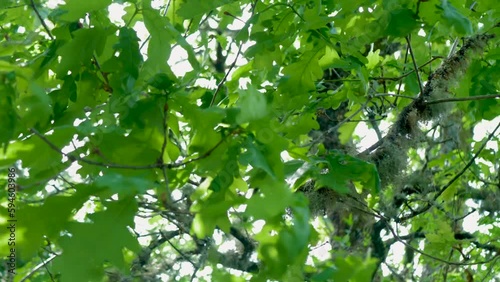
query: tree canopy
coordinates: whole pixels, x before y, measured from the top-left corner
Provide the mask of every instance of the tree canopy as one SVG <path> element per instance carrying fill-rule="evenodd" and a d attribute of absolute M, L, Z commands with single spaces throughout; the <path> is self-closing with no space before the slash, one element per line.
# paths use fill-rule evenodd
<path fill-rule="evenodd" d="M 0 183 L 0 256 L 0 281 L 496 281 L 500 268 L 500 155 L 499 151 L 500 53 L 500 12 L 497 1 L 445 0 L 239 0 L 85 0 L 0 0 Z"/>

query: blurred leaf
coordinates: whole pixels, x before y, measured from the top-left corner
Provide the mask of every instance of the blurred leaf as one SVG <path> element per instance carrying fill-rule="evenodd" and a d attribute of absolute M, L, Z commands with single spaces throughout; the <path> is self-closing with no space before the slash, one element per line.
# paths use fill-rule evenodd
<path fill-rule="evenodd" d="M 177 11 L 178 15 L 179 15 L 185 19 L 191 19 L 209 12 L 216 8 L 232 2 L 229 0 L 216 0 L 212 1 L 196 0 L 184 0 L 184 2 Z"/>
<path fill-rule="evenodd" d="M 66 0 L 64 5 L 60 8 L 66 12 L 62 15 L 61 19 L 67 21 L 74 21 L 84 17 L 86 13 L 102 9 L 108 7 L 112 2 L 112 0 L 88 0 L 84 1 L 76 0 Z"/>
<path fill-rule="evenodd" d="M 60 272 L 63 280 L 78 281 L 87 281 L 96 279 L 104 274 L 104 269 L 103 264 L 107 261 L 120 269 L 126 271 L 126 267 L 124 263 L 123 253 L 124 247 L 136 253 L 140 252 L 140 247 L 137 241 L 132 235 L 128 228 L 134 226 L 133 218 L 137 210 L 137 202 L 131 197 L 119 201 L 106 203 L 106 211 L 95 213 L 89 216 L 93 223 L 71 223 L 68 227 L 71 236 L 63 236 L 61 239 L 61 245 L 63 249 L 63 254 L 59 257 L 55 259 L 53 264 L 54 270 Z"/>
<path fill-rule="evenodd" d="M 388 35 L 398 37 L 404 37 L 411 33 L 415 29 L 417 28 L 418 24 L 416 20 L 416 16 L 412 10 L 408 9 L 397 9 L 399 10 L 394 10 L 389 13 L 389 20 L 386 32 Z"/>
<path fill-rule="evenodd" d="M 463 35 L 472 34 L 473 30 L 472 25 L 468 18 L 459 12 L 451 3 L 447 1 L 443 1 L 441 7 L 443 11 L 442 17 L 452 26 L 453 26 L 458 33 Z"/>

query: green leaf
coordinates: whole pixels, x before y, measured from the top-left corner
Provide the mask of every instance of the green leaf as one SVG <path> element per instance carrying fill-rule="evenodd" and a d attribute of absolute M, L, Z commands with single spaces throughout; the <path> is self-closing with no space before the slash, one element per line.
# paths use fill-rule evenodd
<path fill-rule="evenodd" d="M 39 137 L 35 135 L 32 135 L 24 140 L 18 140 L 10 145 L 5 156 L 21 161 L 24 166 L 30 169 L 30 176 L 33 177 L 41 172 L 49 170 L 53 170 L 52 176 L 59 174 L 58 168 L 62 161 L 63 156 L 52 148 L 43 140 Z M 75 132 L 74 127 L 54 127 L 51 134 L 42 134 L 47 141 L 58 148 L 62 148 L 70 143 Z"/>
<path fill-rule="evenodd" d="M 89 189 L 82 185 L 77 193 L 70 197 L 62 196 L 57 196 L 46 198 L 42 206 L 21 205 L 18 211 L 18 220 L 25 223 L 21 224 L 18 231 L 19 237 L 17 243 L 19 244 L 18 253 L 23 259 L 28 259 L 41 247 L 44 240 L 44 236 L 51 240 L 57 240 L 74 214 L 74 211 L 79 209 L 83 203 L 87 200 Z"/>
<path fill-rule="evenodd" d="M 91 139 L 93 150 L 100 152 L 106 158 L 106 162 L 135 166 L 148 165 L 155 163 L 160 155 L 158 147 L 162 145 L 162 135 L 151 136 L 152 134 L 145 135 L 144 132 L 139 132 L 136 137 L 135 133 L 127 136 L 111 131 L 110 133 L 97 131 L 94 138 Z M 95 161 L 102 162 L 102 157 L 97 154 L 91 154 L 87 159 L 95 159 Z M 89 165 L 82 163 L 83 169 Z M 156 144 L 153 147 L 151 143 Z"/>
<path fill-rule="evenodd" d="M 339 139 L 342 144 L 347 144 L 352 138 L 352 136 L 358 124 L 358 122 L 345 122 L 339 129 L 339 135 L 340 133 Z M 354 120 L 359 119 L 360 115 L 361 117 L 361 112 L 359 112 L 358 111 L 360 107 L 360 105 L 356 104 L 345 114 L 345 117 L 350 117 Z M 358 114 L 354 115 L 357 111 L 358 112 Z"/>
<path fill-rule="evenodd" d="M 197 71 L 200 67 L 192 46 L 187 42 L 185 38 L 166 18 L 159 14 L 159 11 L 152 9 L 148 3 L 149 1 L 144 5 L 147 7 L 143 12 L 144 18 L 144 22 L 151 36 L 148 45 L 148 59 L 146 63 L 147 69 L 153 72 L 164 72 L 171 73 L 170 69 L 167 63 L 171 52 L 171 43 L 174 42 L 184 49 L 187 53 L 189 62 L 193 69 Z"/>
<path fill-rule="evenodd" d="M 447 1 L 443 1 L 441 7 L 443 10 L 442 16 L 446 21 L 449 24 L 454 27 L 456 31 L 460 34 L 464 35 L 468 34 L 472 34 L 473 30 L 472 25 L 469 19 L 459 12 L 451 3 Z"/>
<path fill-rule="evenodd" d="M 5 131 L 0 135 L 0 146 L 3 146 L 5 152 L 9 143 L 14 136 L 15 131 L 17 122 L 14 102 L 15 96 L 15 89 L 5 79 L 5 83 L 0 84 L 0 93 L 4 93 L 0 97 L 0 128 Z M 3 75 L 0 75 L 3 79 Z"/>
<path fill-rule="evenodd" d="M 293 200 L 291 209 L 294 216 L 291 224 L 283 227 L 279 233 L 278 238 L 270 238 L 264 234 L 259 234 L 260 240 L 260 244 L 258 252 L 265 265 L 264 272 L 273 278 L 278 279 L 282 277 L 290 266 L 296 264 L 303 265 L 307 256 L 308 248 L 307 248 L 311 233 L 311 229 L 309 223 L 309 209 L 307 205 L 307 201 L 303 195 L 295 194 Z M 262 232 L 267 232 L 264 228 Z"/>
<path fill-rule="evenodd" d="M 215 192 L 218 192 L 222 190 L 226 190 L 228 188 L 232 185 L 235 178 L 239 178 L 239 167 L 237 161 L 237 156 L 240 150 L 238 146 L 234 145 L 229 148 L 226 153 L 223 157 L 224 162 L 222 170 L 218 172 L 216 176 L 210 184 L 209 189 Z"/>
<path fill-rule="evenodd" d="M 132 195 L 141 194 L 145 192 L 146 190 L 151 189 L 155 186 L 155 183 L 149 180 L 146 173 L 141 174 L 132 176 L 122 175 L 122 174 L 110 171 L 103 171 L 103 175 L 96 178 L 93 184 L 100 189 L 105 188 L 109 189 L 111 194 L 118 194 L 123 197 Z"/>
<path fill-rule="evenodd" d="M 191 212 L 195 213 L 192 225 L 192 232 L 199 238 L 204 238 L 212 234 L 216 226 L 228 234 L 231 224 L 228 217 L 228 210 L 235 205 L 243 203 L 244 199 L 234 194 L 232 190 L 222 187 L 222 189 L 218 192 L 211 192 L 209 197 L 196 202 L 191 208 Z"/>
<path fill-rule="evenodd" d="M 119 51 L 118 62 L 112 59 L 103 65 L 103 70 L 108 71 L 125 72 L 123 73 L 129 74 L 136 79 L 139 75 L 139 68 L 143 61 L 142 56 L 139 49 L 138 38 L 136 34 L 136 31 L 130 28 L 124 27 L 119 30 L 119 40 L 113 47 L 115 50 Z M 116 85 L 112 85 L 114 89 L 121 88 L 122 80 L 119 76 Z"/>
<path fill-rule="evenodd" d="M 244 166 L 249 164 L 256 168 L 259 168 L 263 170 L 267 173 L 274 178 L 276 177 L 266 157 L 268 155 L 266 151 L 267 150 L 266 146 L 258 143 L 253 138 L 249 136 L 244 143 L 244 148 L 247 150 L 242 154 L 240 156 L 240 161 Z"/>
<path fill-rule="evenodd" d="M 252 217 L 256 219 L 270 219 L 282 214 L 293 198 L 290 190 L 282 183 L 277 183 L 269 178 L 266 178 L 260 187 L 262 191 L 262 195 L 254 195 L 251 199 L 247 201 L 247 208 L 245 213 Z"/>
<path fill-rule="evenodd" d="M 221 134 L 214 130 L 222 121 L 225 116 L 225 111 L 219 108 L 214 107 L 205 109 L 201 109 L 197 106 L 193 106 L 186 101 L 182 101 L 180 98 L 175 100 L 181 104 L 183 114 L 187 120 L 191 123 L 193 129 L 191 133 L 192 139 L 189 145 L 189 152 L 192 153 L 197 152 L 204 153 L 213 148 L 221 139 Z"/>
<path fill-rule="evenodd" d="M 368 64 L 366 64 L 366 68 L 369 69 L 373 69 L 382 61 L 382 57 L 378 54 L 380 54 L 380 50 L 376 50 L 374 53 L 371 49 L 367 56 L 368 62 Z"/>
<path fill-rule="evenodd" d="M 79 19 L 84 17 L 86 13 L 94 11 L 103 9 L 109 6 L 112 2 L 112 0 L 88 0 L 84 1 L 76 0 L 66 0 L 65 2 L 66 4 L 60 7 L 62 10 L 67 11 L 61 17 L 62 20 L 69 21 L 75 21 Z"/>
<path fill-rule="evenodd" d="M 88 29 L 80 29 L 73 32 L 74 39 L 57 49 L 57 53 L 61 58 L 60 64 L 58 64 L 56 71 L 59 77 L 64 77 L 69 70 L 74 74 L 79 72 L 79 71 L 82 66 L 90 66 L 92 57 L 93 57 L 94 53 L 99 54 L 102 52 L 106 42 L 107 36 L 107 32 L 101 28 L 92 28 Z"/>
<path fill-rule="evenodd" d="M 52 104 L 54 119 L 56 120 L 60 118 L 66 110 L 68 106 L 70 98 L 74 102 L 76 99 L 77 91 L 77 87 L 73 77 L 68 75 L 64 78 L 64 82 L 63 86 L 59 89 L 52 91 L 49 95 L 52 100 Z"/>
<path fill-rule="evenodd" d="M 325 53 L 321 58 L 319 61 L 319 65 L 323 68 L 325 68 L 329 67 L 336 61 L 340 60 L 340 57 L 337 51 L 338 50 L 336 50 L 329 46 L 326 46 Z"/>
<path fill-rule="evenodd" d="M 315 129 L 319 129 L 319 125 L 316 119 L 316 115 L 313 113 L 305 113 L 300 115 L 295 115 L 291 117 L 287 120 L 285 132 L 287 137 L 291 139 L 295 139 L 301 135 L 307 135 L 310 131 Z"/>
<path fill-rule="evenodd" d="M 166 101 L 165 97 L 159 96 L 153 96 L 148 98 L 137 101 L 134 105 L 129 108 L 128 114 L 121 119 L 122 125 L 127 128 L 148 129 L 156 129 L 159 133 L 163 132 L 163 126 L 164 114 L 163 112 Z"/>
<path fill-rule="evenodd" d="M 134 227 L 134 223 L 133 219 L 137 210 L 137 203 L 133 197 L 129 197 L 122 200 L 105 203 L 106 211 L 95 213 L 88 216 L 91 223 L 80 223 L 74 222 L 69 225 L 68 231 L 72 236 L 65 236 L 59 241 L 63 250 L 63 254 L 55 259 L 53 265 L 54 270 L 60 273 L 63 280 L 74 281 L 93 281 L 104 274 L 104 263 L 110 263 L 123 271 L 127 271 L 123 254 L 125 248 L 136 253 L 141 249 L 137 241 L 128 229 Z"/>
<path fill-rule="evenodd" d="M 362 282 L 371 281 L 373 272 L 377 266 L 377 259 L 369 258 L 365 260 L 355 256 L 350 255 L 346 257 L 339 256 L 335 259 L 335 263 L 336 269 L 333 275 L 333 281 L 343 281 Z"/>
<path fill-rule="evenodd" d="M 280 84 L 281 90 L 291 96 L 298 95 L 305 95 L 308 91 L 316 89 L 315 82 L 323 76 L 323 70 L 319 64 L 319 60 L 325 53 L 325 48 L 318 48 L 314 50 L 305 52 L 298 61 L 284 67 L 282 72 L 286 77 Z"/>
<path fill-rule="evenodd" d="M 211 1 L 197 0 L 185 0 L 178 10 L 177 14 L 186 19 L 191 19 L 200 16 L 209 12 L 223 5 L 228 4 L 232 2 L 231 0 L 215 0 Z"/>
<path fill-rule="evenodd" d="M 167 62 L 171 52 L 170 42 L 173 39 L 166 26 L 167 24 L 167 19 L 159 14 L 159 11 L 151 8 L 149 1 L 144 1 L 145 8 L 143 12 L 144 19 L 144 23 L 150 34 L 150 39 L 148 43 L 148 59 L 146 63 L 153 73 L 170 71 Z"/>
<path fill-rule="evenodd" d="M 336 152 L 332 152 L 324 158 L 327 160 L 329 170 L 327 174 L 319 173 L 317 186 L 325 186 L 342 193 L 345 193 L 349 191 L 347 184 L 348 181 L 352 181 L 359 182 L 364 188 L 371 189 L 372 193 L 377 194 L 380 190 L 380 179 L 375 165 L 353 157 Z"/>
<path fill-rule="evenodd" d="M 303 194 L 297 194 L 294 200 L 294 202 L 291 210 L 293 214 L 293 220 L 291 225 L 281 234 L 280 238 L 279 243 L 283 245 L 282 247 L 287 250 L 287 256 L 289 260 L 293 261 L 299 257 L 301 253 L 308 249 L 307 247 L 311 233 L 311 229 L 309 223 L 310 216 L 310 212 L 307 200 Z"/>
<path fill-rule="evenodd" d="M 270 109 L 269 108 L 265 95 L 256 90 L 252 85 L 247 85 L 248 89 L 239 91 L 239 98 L 236 104 L 240 107 L 241 111 L 239 113 L 236 118 L 236 123 L 241 124 L 264 118 L 268 115 Z"/>
<path fill-rule="evenodd" d="M 412 32 L 413 30 L 417 28 L 418 24 L 416 20 L 416 16 L 412 10 L 408 9 L 397 9 L 399 10 L 394 10 L 389 13 L 389 20 L 388 25 L 386 29 L 386 34 L 397 37 L 402 37 L 406 36 Z"/>
<path fill-rule="evenodd" d="M 169 90 L 174 83 L 174 80 L 164 73 L 158 73 L 151 78 L 149 79 L 148 84 L 158 89 L 158 90 L 162 90 L 166 91 Z"/>
<path fill-rule="evenodd" d="M 52 113 L 50 106 L 51 103 L 50 98 L 42 87 L 41 87 L 34 82 L 31 82 L 29 86 L 29 92 L 21 96 L 19 100 L 17 105 L 18 113 L 26 127 L 40 127 L 42 128 L 48 123 Z"/>

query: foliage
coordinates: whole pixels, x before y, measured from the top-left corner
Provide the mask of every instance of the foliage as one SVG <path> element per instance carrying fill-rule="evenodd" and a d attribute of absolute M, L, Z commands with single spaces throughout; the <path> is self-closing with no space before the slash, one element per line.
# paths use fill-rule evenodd
<path fill-rule="evenodd" d="M 498 118 L 500 78 L 499 51 L 500 12 L 496 1 L 432 0 L 375 1 L 267 0 L 258 1 L 150 0 L 68 0 L 56 6 L 52 1 L 5 0 L 0 3 L 0 133 L 2 187 L 16 187 L 1 190 L 0 228 L 6 231 L 15 218 L 15 247 L 7 244 L 10 234 L 1 233 L 1 258 L 16 254 L 16 276 L 9 275 L 8 257 L 0 267 L 0 280 L 29 281 L 374 281 L 487 281 L 500 271 L 500 192 Z M 467 226 L 477 218 L 477 227 Z M 115 9 L 124 11 L 117 19 Z"/>

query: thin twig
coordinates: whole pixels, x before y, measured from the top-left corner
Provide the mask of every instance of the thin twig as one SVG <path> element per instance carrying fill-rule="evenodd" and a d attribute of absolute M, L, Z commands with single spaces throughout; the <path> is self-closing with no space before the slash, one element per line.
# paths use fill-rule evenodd
<path fill-rule="evenodd" d="M 218 84 L 216 90 L 213 95 L 212 99 L 210 103 L 210 107 L 213 106 L 214 103 L 218 93 L 219 93 L 222 88 L 228 77 L 230 72 L 232 71 L 236 64 L 239 58 L 240 53 L 241 55 L 242 46 L 244 45 L 240 44 L 235 58 L 231 65 L 229 67 L 221 81 Z"/>
<path fill-rule="evenodd" d="M 27 6 L 27 4 L 19 4 L 21 5 L 17 5 L 5 7 L 1 8 L 0 10 L 3 10 L 14 9 Z"/>
<path fill-rule="evenodd" d="M 18 281 L 22 282 L 26 281 L 32 276 L 40 269 L 43 267 L 47 267 L 45 266 L 53 260 L 53 259 L 57 257 L 57 255 L 56 254 L 52 254 L 48 259 L 44 261 L 42 258 L 42 263 L 41 263 L 36 266 L 29 272 L 20 280 Z M 53 277 L 52 280 L 53 281 L 54 281 Z"/>
<path fill-rule="evenodd" d="M 165 101 L 165 103 L 163 109 L 163 121 L 162 119 L 163 125 L 162 123 L 163 129 L 163 141 L 159 158 L 158 159 L 158 163 L 162 163 L 161 164 L 165 163 L 164 160 L 164 156 L 166 149 L 168 138 L 168 128 L 167 124 L 168 114 L 168 101 Z M 169 181 L 167 171 L 167 169 L 164 165 L 162 168 L 162 172 L 164 179 L 165 183 L 166 195 L 166 204 L 170 206 L 171 202 L 172 202 L 171 195 L 171 191 L 169 185 Z"/>
<path fill-rule="evenodd" d="M 362 152 L 357 155 L 359 157 L 364 156 L 370 153 L 374 150 L 378 148 L 383 143 L 383 139 L 381 140 L 380 140 L 375 143 L 368 148 L 366 149 Z"/>
<path fill-rule="evenodd" d="M 383 264 L 386 265 L 386 266 L 391 272 L 393 276 L 394 277 L 395 277 L 397 281 L 402 281 L 402 282 L 406 281 L 404 277 L 395 270 L 397 269 L 395 269 L 386 262 L 384 260 Z"/>
<path fill-rule="evenodd" d="M 500 94 L 491 94 L 489 95 L 482 95 L 466 97 L 456 98 L 448 98 L 435 100 L 426 102 L 427 105 L 449 102 L 456 102 L 467 101 L 480 100 L 498 98 L 500 98 Z"/>
<path fill-rule="evenodd" d="M 357 110 L 352 114 L 344 120 L 340 122 L 333 127 L 329 128 L 326 132 L 328 134 L 332 133 L 345 123 L 350 121 L 364 109 L 366 108 L 366 106 L 370 100 L 370 98 L 368 98 L 364 104 Z"/>
<path fill-rule="evenodd" d="M 232 71 L 236 64 L 238 60 L 242 50 L 243 44 L 240 44 L 234 60 L 231 65 L 230 65 L 223 78 L 218 84 L 215 92 L 214 93 L 210 103 L 210 107 L 214 105 L 217 95 L 220 91 L 225 82 L 226 82 L 230 72 Z M 257 1 L 254 1 L 254 4 L 251 13 L 250 19 L 254 17 L 255 15 L 255 10 Z M 248 20 L 246 24 L 247 26 L 249 21 Z"/>
<path fill-rule="evenodd" d="M 51 33 L 50 29 L 48 27 L 44 21 L 44 20 L 35 5 L 34 0 L 32 0 L 30 1 L 31 5 L 30 6 L 32 7 L 35 13 L 40 21 L 42 25 L 46 31 L 51 40 L 53 40 L 55 39 Z"/>
<path fill-rule="evenodd" d="M 193 265 L 193 267 L 195 267 L 196 268 L 197 266 L 190 258 L 179 249 L 173 244 L 169 241 L 171 240 L 166 240 L 167 243 L 177 252 L 187 261 Z"/>
<path fill-rule="evenodd" d="M 399 97 L 414 100 L 418 99 L 415 97 L 405 95 L 401 95 L 389 93 L 378 93 L 372 96 L 375 97 L 394 97 L 398 98 Z"/>
<path fill-rule="evenodd" d="M 202 155 L 200 155 L 200 156 L 184 162 L 176 164 L 175 163 L 169 166 L 172 167 L 177 167 L 186 165 L 192 162 L 197 161 L 203 159 L 207 157 L 215 150 L 225 141 L 227 137 L 225 138 L 221 138 L 217 144 L 209 150 Z M 237 132 L 235 131 L 232 132 L 232 133 L 227 136 L 229 136 Z"/>
<path fill-rule="evenodd" d="M 125 25 L 127 27 L 129 27 L 136 15 L 138 14 L 139 10 L 136 3 L 134 3 L 135 8 L 134 12 L 129 20 Z"/>
<path fill-rule="evenodd" d="M 485 261 L 467 262 L 455 262 L 443 259 L 440 258 L 426 253 L 416 248 L 399 237 L 399 236 L 395 231 L 390 225 L 390 224 L 386 222 L 386 226 L 395 238 L 401 243 L 407 247 L 418 253 L 422 255 L 443 263 L 450 265 L 463 266 L 470 265 L 474 265 L 485 264 L 490 262 L 494 260 L 498 257 L 500 256 L 500 254 L 498 254 L 489 259 Z"/>
<path fill-rule="evenodd" d="M 405 53 L 405 55 L 403 67 L 403 71 L 407 70 L 406 69 L 406 65 L 408 60 L 409 46 L 407 46 Z M 398 85 L 397 94 L 399 95 L 401 92 L 401 90 L 403 83 L 399 82 Z M 397 106 L 398 101 L 398 97 L 397 96 L 393 103 L 394 106 Z M 412 73 L 413 71 L 409 72 Z"/>
<path fill-rule="evenodd" d="M 453 221 L 456 222 L 461 220 L 465 218 L 475 212 L 476 210 L 475 208 L 471 208 L 473 209 L 467 213 L 466 214 L 461 216 L 457 218 L 454 218 Z"/>
<path fill-rule="evenodd" d="M 382 133 L 377 123 L 377 121 L 374 113 L 369 113 L 368 116 L 369 117 L 368 121 L 374 130 L 375 130 L 378 140 L 382 140 L 383 136 L 382 137 Z"/>
<path fill-rule="evenodd" d="M 104 163 L 86 159 L 71 154 L 67 154 L 63 152 L 42 134 L 35 129 L 30 127 L 30 131 L 41 139 L 52 149 L 57 152 L 66 157 L 71 161 L 79 161 L 87 164 L 104 167 L 120 169 L 132 169 L 137 170 L 144 169 L 163 168 L 170 169 L 184 166 L 192 162 L 202 159 L 207 158 L 216 148 L 222 144 L 225 139 L 221 139 L 215 146 L 202 155 L 198 157 L 183 162 L 165 163 L 157 163 L 146 165 L 137 166 L 117 164 L 113 163 Z M 229 136 L 238 132 L 237 129 L 228 135 Z"/>
<path fill-rule="evenodd" d="M 364 109 L 365 109 L 366 105 L 370 102 L 371 98 L 369 97 L 368 97 L 364 104 L 357 110 L 355 112 L 345 119 L 341 121 L 334 126 L 323 132 L 313 140 L 310 142 L 299 147 L 308 147 L 318 143 L 322 138 L 328 134 L 330 134 L 339 128 L 345 123 L 349 122 Z"/>
<path fill-rule="evenodd" d="M 151 38 L 151 34 L 150 33 L 144 41 L 139 48 L 140 52 L 142 49 Z M 168 7 L 163 11 L 164 12 L 160 15 L 163 17 L 165 17 L 166 16 Z"/>
<path fill-rule="evenodd" d="M 398 81 L 410 75 L 415 72 L 415 70 L 411 70 L 398 77 L 369 77 L 369 79 L 379 80 L 383 80 Z M 430 59 L 430 60 L 418 67 L 419 70 L 424 67 L 436 60 L 439 59 L 444 58 L 440 56 L 435 56 Z M 406 64 L 406 61 L 405 62 Z M 359 79 L 358 80 L 359 82 Z"/>
<path fill-rule="evenodd" d="M 410 38 L 411 37 L 407 36 L 405 37 L 408 45 L 409 52 L 412 58 L 412 62 L 414 67 L 414 70 L 418 80 L 420 91 L 420 95 L 423 95 L 424 91 L 422 82 L 416 61 L 411 44 Z"/>
<path fill-rule="evenodd" d="M 446 185 L 442 187 L 434 197 L 434 201 L 435 200 L 448 188 L 460 177 L 464 174 L 467 169 L 472 165 L 481 152 L 486 146 L 488 142 L 492 139 L 495 134 L 495 133 L 500 127 L 500 123 L 498 123 L 496 127 L 490 134 L 487 138 L 487 139 L 481 146 L 474 156 L 471 159 L 463 168 L 460 172 L 453 177 Z"/>
<path fill-rule="evenodd" d="M 412 70 L 405 73 L 400 76 L 396 77 L 383 77 L 385 76 L 378 77 L 370 77 L 368 78 L 372 80 L 393 81 L 398 81 L 410 75 L 416 71 Z M 433 56 L 430 60 L 423 64 L 418 67 L 419 70 L 436 60 L 438 59 L 442 59 L 444 57 L 440 56 Z M 342 81 L 361 81 L 361 79 L 346 79 L 338 78 L 340 79 L 336 79 L 322 80 L 325 81 L 329 82 Z"/>

